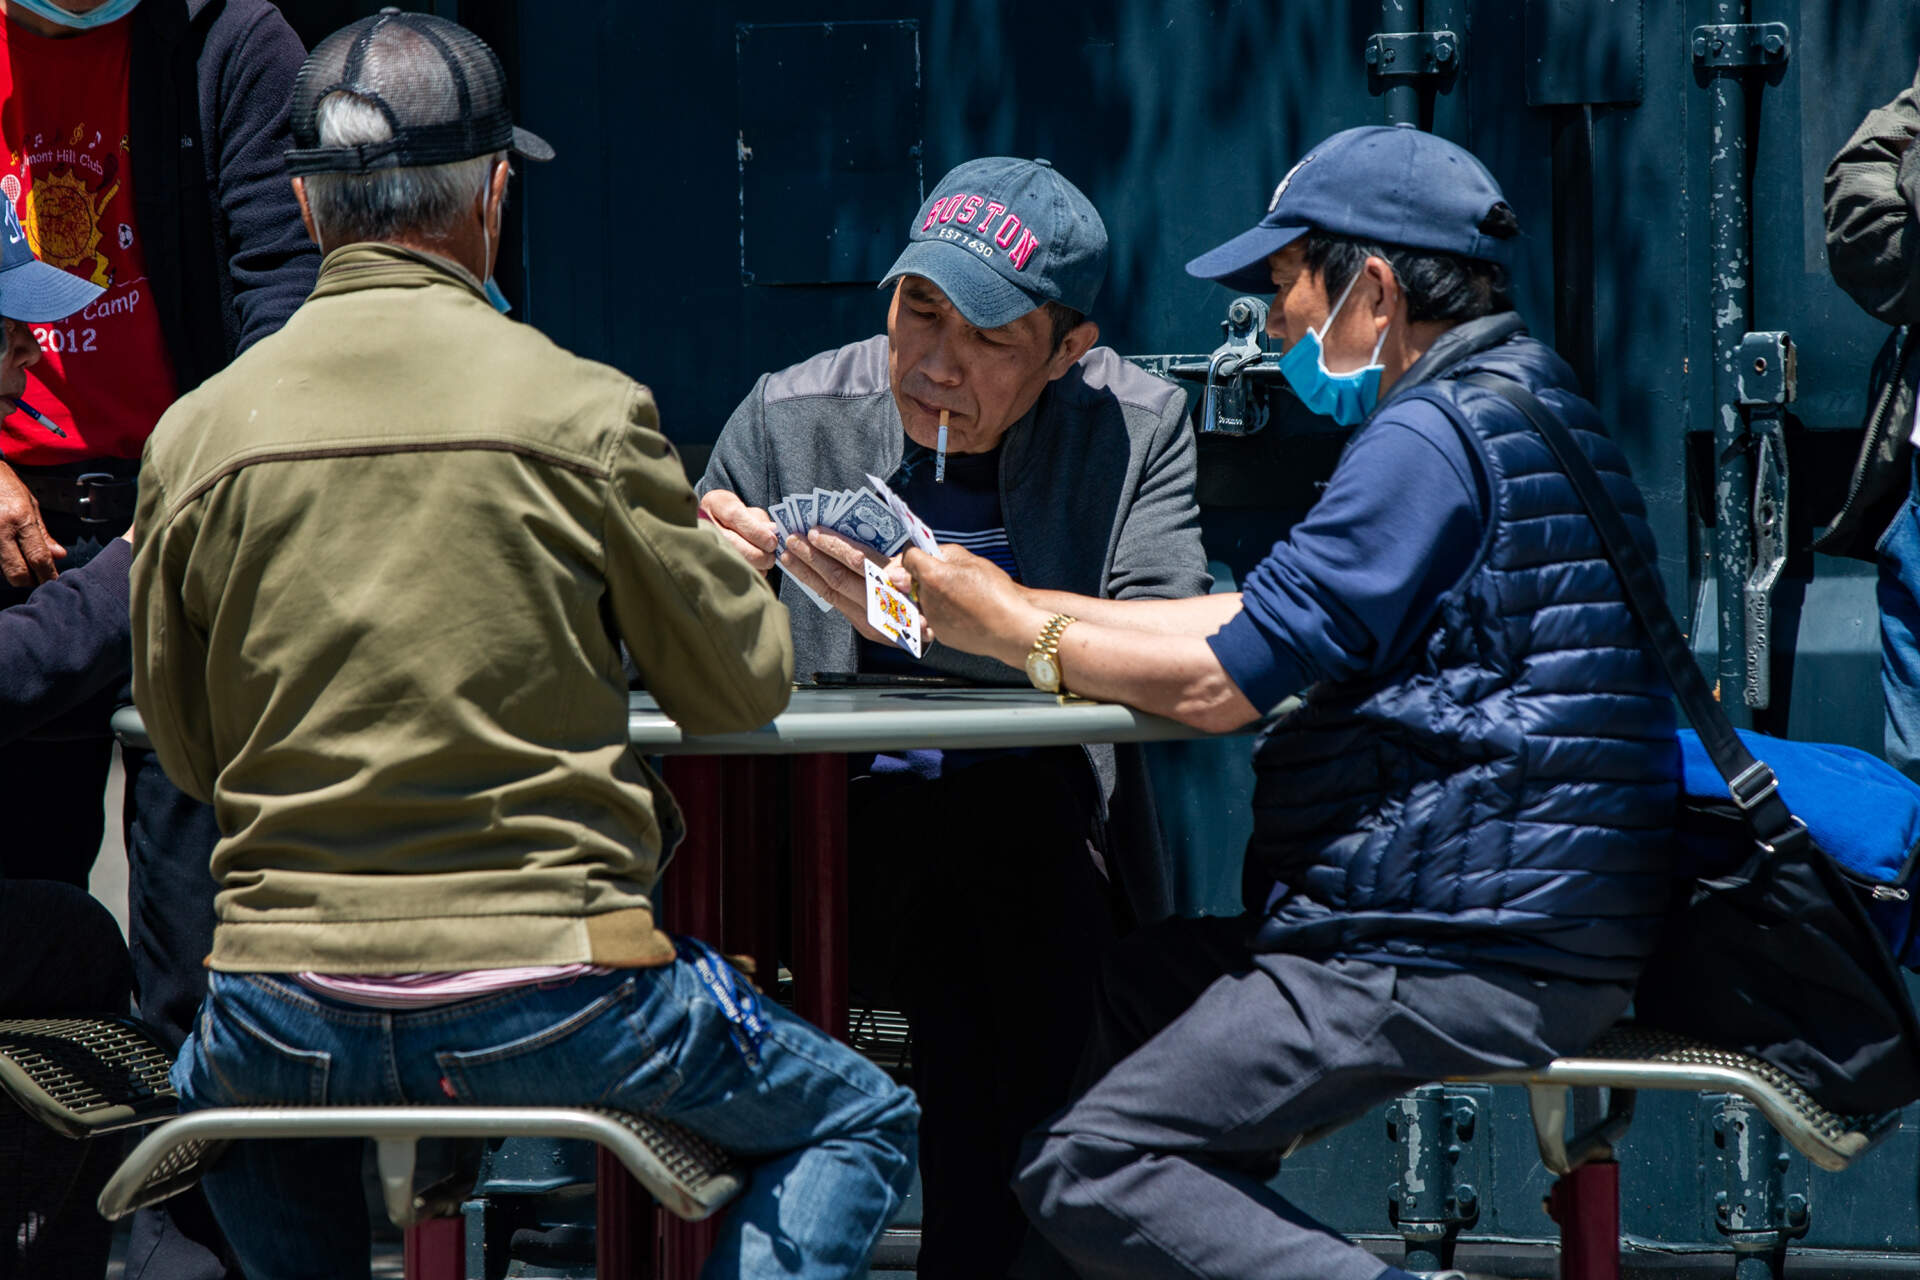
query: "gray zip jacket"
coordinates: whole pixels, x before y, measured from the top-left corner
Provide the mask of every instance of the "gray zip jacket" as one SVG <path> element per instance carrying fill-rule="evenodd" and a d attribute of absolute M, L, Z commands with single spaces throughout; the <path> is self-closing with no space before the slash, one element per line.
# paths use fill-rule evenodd
<path fill-rule="evenodd" d="M 1181 598 L 1205 593 L 1211 587 L 1194 498 L 1196 444 L 1186 422 L 1187 397 L 1182 389 L 1099 346 L 1046 388 L 1032 410 L 1008 430 L 999 469 L 1002 512 L 1020 579 L 1027 585 L 1107 598 Z M 752 507 L 764 508 L 790 493 L 862 486 L 869 471 L 891 481 L 904 455 L 905 433 L 887 380 L 888 339 L 882 334 L 761 377 L 723 429 L 697 491 L 730 490 Z M 1170 913 L 1170 891 L 1146 769 L 1138 751 L 1097 744 L 1087 750 L 1099 778 L 1108 860 L 1137 916 L 1145 922 Z M 818 610 L 792 582 L 781 582 L 792 623 L 796 676 L 857 670 L 857 634 L 842 614 Z M 1024 671 L 936 644 L 926 653 L 927 666 L 987 684 L 1027 685 Z"/>

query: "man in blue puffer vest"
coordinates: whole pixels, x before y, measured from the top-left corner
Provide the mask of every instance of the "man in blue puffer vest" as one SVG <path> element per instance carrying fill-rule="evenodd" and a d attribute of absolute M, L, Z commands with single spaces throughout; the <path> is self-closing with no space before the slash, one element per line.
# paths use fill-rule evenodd
<path fill-rule="evenodd" d="M 904 557 L 932 627 L 944 643 L 1026 666 L 1037 685 L 1128 703 L 1214 731 L 1237 728 L 1301 694 L 1258 741 L 1246 917 L 1174 921 L 1138 936 L 1108 965 L 1080 1097 L 1030 1137 L 1016 1188 L 1040 1235 L 1084 1275 L 1407 1280 L 1269 1191 L 1272 1156 L 1294 1137 L 1347 1119 L 1427 1080 L 1531 1066 L 1581 1048 L 1620 1015 L 1665 909 L 1678 760 L 1671 696 L 1585 510 L 1546 445 L 1518 410 L 1468 375 L 1494 373 L 1525 385 L 1576 434 L 1651 554 L 1643 503 L 1619 452 L 1559 357 L 1527 335 L 1505 291 L 1517 222 L 1490 174 L 1470 153 L 1416 129 L 1368 127 L 1331 136 L 1287 173 L 1259 225 L 1189 264 L 1189 272 L 1246 291 L 1276 290 L 1268 331 L 1286 345 L 1280 369 L 1308 406 L 1358 429 L 1318 503 L 1233 594 L 1174 601 L 1109 601 L 1020 588 L 958 547 Z"/>

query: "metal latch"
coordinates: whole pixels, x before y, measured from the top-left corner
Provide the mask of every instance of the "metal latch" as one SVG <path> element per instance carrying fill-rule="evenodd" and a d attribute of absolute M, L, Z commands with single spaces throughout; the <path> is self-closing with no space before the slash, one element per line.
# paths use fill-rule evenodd
<path fill-rule="evenodd" d="M 1747 706 L 1761 710 L 1771 705 L 1771 650 L 1772 596 L 1787 562 L 1788 481 L 1785 437 L 1780 416 L 1755 414 L 1750 428 L 1757 445 L 1753 465 L 1754 489 L 1751 520 L 1754 563 L 1743 589 L 1746 623 L 1746 675 L 1744 699 Z"/>
<path fill-rule="evenodd" d="M 1770 67 L 1785 64 L 1790 54 L 1790 32 L 1786 23 L 1771 22 L 1756 24 L 1722 24 L 1697 26 L 1692 33 L 1694 63 L 1706 68 Z"/>
<path fill-rule="evenodd" d="M 1755 443 L 1751 521 L 1753 564 L 1743 588 L 1745 623 L 1745 676 L 1743 702 L 1759 710 L 1771 706 L 1772 597 L 1787 563 L 1788 461 L 1783 415 L 1784 408 L 1797 394 L 1797 353 L 1789 334 L 1781 330 L 1745 333 L 1735 353 L 1735 384 L 1739 403 L 1750 410 L 1749 431 Z"/>
<path fill-rule="evenodd" d="M 1222 323 L 1226 340 L 1209 356 L 1199 429 L 1201 435 L 1248 436 L 1264 427 L 1268 411 L 1264 399 L 1251 398 L 1244 370 L 1266 358 L 1262 337 L 1269 309 L 1265 300 L 1245 295 L 1229 304 L 1227 317 Z"/>
<path fill-rule="evenodd" d="M 1459 60 L 1461 41 L 1451 29 L 1419 32 L 1375 33 L 1368 38 L 1364 53 L 1365 61 L 1372 73 L 1384 78 L 1445 75 L 1455 70 Z"/>

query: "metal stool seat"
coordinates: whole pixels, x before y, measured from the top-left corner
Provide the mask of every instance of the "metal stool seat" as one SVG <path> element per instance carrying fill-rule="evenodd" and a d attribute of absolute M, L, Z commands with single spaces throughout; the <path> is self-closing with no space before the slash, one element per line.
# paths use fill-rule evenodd
<path fill-rule="evenodd" d="M 1840 1171 L 1894 1127 L 1898 1111 L 1875 1116 L 1842 1116 L 1823 1107 L 1783 1071 L 1763 1060 L 1666 1031 L 1625 1023 L 1608 1030 L 1582 1056 L 1557 1059 L 1538 1069 L 1475 1077 L 1483 1082 L 1524 1084 L 1529 1090 L 1541 1160 L 1554 1174 L 1564 1174 L 1593 1159 L 1606 1158 L 1630 1121 L 1635 1089 L 1733 1093 L 1751 1100 L 1779 1134 L 1821 1169 Z M 1608 1115 L 1585 1133 L 1567 1137 L 1568 1093 L 1575 1087 L 1602 1087 L 1610 1089 Z"/>
<path fill-rule="evenodd" d="M 128 1155 L 100 1195 L 101 1215 L 113 1220 L 185 1189 L 235 1140 L 270 1138 L 374 1138 L 386 1208 L 396 1226 L 406 1227 L 440 1212 L 438 1204 L 415 1193 L 416 1141 L 434 1138 L 549 1137 L 588 1140 L 609 1151 L 658 1202 L 672 1214 L 693 1222 L 710 1216 L 740 1191 L 742 1175 L 737 1163 L 726 1153 L 676 1125 L 636 1113 L 584 1108 L 449 1106 L 294 1107 L 220 1108 L 188 1113 L 158 1126 Z"/>
<path fill-rule="evenodd" d="M 1539 1068 L 1458 1079 L 1455 1083 L 1519 1084 L 1528 1088 L 1535 1134 L 1542 1162 L 1557 1178 L 1545 1205 L 1561 1230 L 1562 1280 L 1618 1280 L 1620 1270 L 1619 1168 L 1612 1150 L 1631 1124 L 1636 1091 L 1644 1089 L 1729 1095 L 1716 1122 L 1747 1131 L 1744 1108 L 1749 1106 L 1785 1141 L 1822 1169 L 1839 1172 L 1899 1125 L 1899 1111 L 1869 1116 L 1844 1116 L 1824 1108 L 1787 1074 L 1761 1059 L 1669 1032 L 1622 1022 L 1604 1034 L 1582 1055 L 1557 1059 Z M 1764 1192 L 1743 1182 L 1741 1191 L 1724 1202 L 1719 1221 L 1733 1244 L 1738 1274 L 1778 1275 L 1787 1239 L 1805 1229 L 1805 1221 L 1771 1211 Z M 1449 1255 L 1455 1223 L 1448 1223 L 1440 1246 L 1408 1233 L 1409 1248 Z M 1748 1176 L 1763 1180 L 1772 1158 L 1736 1161 Z M 1601 1089 L 1608 1091 L 1603 1114 L 1598 1102 Z M 1579 1130 L 1569 1135 L 1570 1116 Z"/>
<path fill-rule="evenodd" d="M 740 1191 L 744 1175 L 733 1157 L 678 1126 L 643 1115 L 607 1109 L 450 1106 L 213 1109 L 180 1116 L 168 1076 L 171 1055 L 148 1027 L 131 1017 L 0 1020 L 0 1089 L 36 1121 L 69 1138 L 83 1138 L 142 1125 L 156 1126 L 123 1161 L 100 1194 L 99 1211 L 113 1220 L 190 1188 L 233 1141 L 254 1138 L 355 1137 L 375 1139 L 387 1214 L 408 1232 L 409 1274 L 460 1275 L 458 1220 L 426 1221 L 457 1206 L 471 1184 L 471 1172 L 420 1191 L 414 1187 L 418 1139 L 539 1136 L 591 1140 L 604 1152 L 600 1165 L 602 1206 L 626 1203 L 615 1161 L 668 1212 L 692 1222 L 709 1217 Z"/>
<path fill-rule="evenodd" d="M 37 1121 L 69 1138 L 79 1138 L 160 1121 L 175 1113 L 177 1100 L 167 1077 L 172 1056 L 145 1025 L 130 1017 L 72 1017 L 64 1018 L 0 1020 L 0 1089 Z"/>

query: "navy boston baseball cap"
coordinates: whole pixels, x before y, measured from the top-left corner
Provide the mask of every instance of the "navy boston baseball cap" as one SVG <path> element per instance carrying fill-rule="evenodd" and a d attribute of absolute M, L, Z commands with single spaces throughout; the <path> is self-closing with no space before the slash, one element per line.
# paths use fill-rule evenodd
<path fill-rule="evenodd" d="M 1481 229 L 1490 211 L 1506 200 L 1496 180 L 1475 156 L 1454 144 L 1410 125 L 1354 127 L 1326 138 L 1290 169 L 1275 188 L 1265 216 L 1253 228 L 1187 263 L 1187 273 L 1245 292 L 1263 293 L 1273 288 L 1266 259 L 1312 229 L 1384 245 L 1436 250 L 1510 266 L 1512 241 Z"/>
<path fill-rule="evenodd" d="M 103 287 L 52 265 L 40 262 L 34 255 L 11 200 L 0 197 L 4 213 L 0 221 L 0 317 L 29 322 L 44 322 L 62 319 L 98 298 L 104 291 Z"/>
<path fill-rule="evenodd" d="M 1087 198 L 1043 159 L 992 157 L 965 162 L 947 174 L 920 208 L 910 232 L 910 242 L 880 284 L 884 289 L 906 275 L 922 276 L 937 285 L 971 325 L 988 330 L 1009 323 L 1050 300 L 1084 314 L 1091 310 L 1104 280 L 1108 239 L 1102 219 Z"/>

